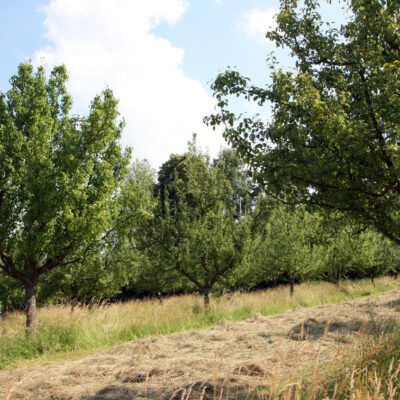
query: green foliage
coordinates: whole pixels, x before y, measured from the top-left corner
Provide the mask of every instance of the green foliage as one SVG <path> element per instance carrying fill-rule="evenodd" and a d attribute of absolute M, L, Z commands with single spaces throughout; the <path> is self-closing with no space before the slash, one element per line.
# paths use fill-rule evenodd
<path fill-rule="evenodd" d="M 28 311 L 28 325 L 36 323 L 34 292 L 35 286 L 40 276 L 55 268 L 70 265 L 80 260 L 87 247 L 112 225 L 111 204 L 117 187 L 125 175 L 130 152 L 123 154 L 119 142 L 124 123 L 118 121 L 117 101 L 109 88 L 93 100 L 88 117 L 70 116 L 71 99 L 66 90 L 67 73 L 64 66 L 55 67 L 47 80 L 44 69 L 40 67 L 35 73 L 31 64 L 20 64 L 17 74 L 10 79 L 11 89 L 6 95 L 0 95 L 0 266 L 5 273 L 21 282 L 27 291 Z"/>
<path fill-rule="evenodd" d="M 355 257 L 353 261 L 353 269 L 364 276 L 372 279 L 376 277 L 384 275 L 395 269 L 399 265 L 400 257 L 399 251 L 396 245 L 390 243 L 390 241 L 374 231 L 369 230 L 360 234 L 357 241 L 354 244 L 354 249 Z"/>
<path fill-rule="evenodd" d="M 316 230 L 317 236 L 314 241 L 315 266 L 318 273 L 321 278 L 338 284 L 341 279 L 345 277 L 368 277 L 372 279 L 378 276 L 386 274 L 397 266 L 399 260 L 397 246 L 391 244 L 389 240 L 385 238 L 380 234 L 370 229 L 363 229 L 346 218 L 342 214 L 334 213 L 329 216 L 325 215 L 320 221 L 320 225 Z"/>
<path fill-rule="evenodd" d="M 239 156 L 237 152 L 231 149 L 224 149 L 214 161 L 215 166 L 219 168 L 224 176 L 229 182 L 232 187 L 232 201 L 236 208 L 236 215 L 239 216 L 247 215 L 252 213 L 252 207 L 255 201 L 255 195 L 256 189 L 249 175 L 249 172 L 247 166 Z"/>
<path fill-rule="evenodd" d="M 276 60 L 271 58 L 272 83 L 265 88 L 253 86 L 236 71 L 228 70 L 217 77 L 212 86 L 220 109 L 219 113 L 205 119 L 211 125 L 225 124 L 224 136 L 251 165 L 254 176 L 273 195 L 293 202 L 339 210 L 348 213 L 358 221 L 374 227 L 396 243 L 400 244 L 400 182 L 399 129 L 398 118 L 400 107 L 400 66 L 399 9 L 397 1 L 362 0 L 344 1 L 344 7 L 349 9 L 345 24 L 339 27 L 325 23 L 319 13 L 319 1 L 310 0 L 300 4 L 297 0 L 284 0 L 277 18 L 278 28 L 266 35 L 279 46 L 286 47 L 295 59 L 295 69 L 287 72 L 277 67 Z M 272 117 L 266 123 L 258 117 L 236 116 L 229 108 L 229 98 L 233 94 L 262 105 L 271 104 Z"/>
<path fill-rule="evenodd" d="M 0 301 L 1 303 L 0 310 L 2 313 L 10 311 L 14 309 L 19 308 L 24 304 L 23 288 L 21 284 L 8 276 L 0 270 Z"/>
<path fill-rule="evenodd" d="M 161 274 L 182 280 L 202 293 L 207 307 L 209 295 L 214 286 L 223 283 L 227 285 L 232 284 L 243 272 L 250 243 L 249 220 L 244 217 L 235 218 L 235 205 L 232 199 L 233 191 L 230 182 L 226 179 L 223 169 L 210 163 L 207 157 L 200 154 L 186 153 L 181 156 L 173 156 L 160 168 L 159 181 L 155 188 L 158 201 L 154 219 L 149 221 L 147 235 L 150 242 L 147 254 Z"/>
<path fill-rule="evenodd" d="M 92 248 L 83 255 L 82 261 L 72 266 L 68 266 L 61 270 L 55 270 L 43 279 L 40 288 L 40 296 L 41 300 L 57 302 L 58 301 L 88 302 L 90 300 L 110 299 L 118 295 L 123 287 L 127 287 L 137 280 L 138 270 L 143 263 L 144 255 L 137 249 L 136 240 L 138 226 L 152 215 L 153 203 L 154 172 L 147 162 L 136 161 L 132 165 L 127 175 L 122 183 L 116 199 L 110 203 L 113 221 L 112 226 Z M 135 283 L 140 286 L 140 281 Z"/>
<path fill-rule="evenodd" d="M 303 281 L 318 276 L 315 269 L 317 264 L 314 259 L 314 253 L 311 244 L 311 238 L 319 223 L 318 216 L 307 212 L 304 207 L 288 208 L 281 205 L 276 205 L 257 240 L 256 250 L 253 254 L 252 263 L 259 281 L 271 282 L 288 281 L 292 286 L 295 281 Z"/>

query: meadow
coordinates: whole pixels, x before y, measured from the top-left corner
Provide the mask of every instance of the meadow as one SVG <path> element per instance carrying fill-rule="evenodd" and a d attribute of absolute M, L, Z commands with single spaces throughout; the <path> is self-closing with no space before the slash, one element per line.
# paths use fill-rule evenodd
<path fill-rule="evenodd" d="M 263 291 L 234 293 L 212 298 L 210 310 L 204 313 L 201 297 L 194 295 L 172 296 L 161 301 L 157 299 L 135 300 L 123 303 L 101 304 L 90 307 L 76 307 L 72 312 L 69 304 L 50 306 L 39 309 L 39 318 L 40 324 L 38 333 L 33 336 L 26 335 L 24 313 L 20 312 L 11 313 L 7 318 L 0 321 L 0 369 L 12 368 L 27 362 L 40 362 L 58 359 L 71 359 L 121 343 L 153 335 L 164 335 L 196 329 L 205 329 L 222 320 L 231 321 L 243 321 L 257 314 L 265 316 L 279 314 L 289 310 L 332 304 L 340 304 L 362 297 L 390 291 L 398 287 L 399 283 L 391 277 L 377 278 L 375 288 L 369 280 L 344 281 L 338 286 L 322 282 L 307 282 L 296 286 L 294 296 L 290 297 L 288 286 L 281 286 Z"/>

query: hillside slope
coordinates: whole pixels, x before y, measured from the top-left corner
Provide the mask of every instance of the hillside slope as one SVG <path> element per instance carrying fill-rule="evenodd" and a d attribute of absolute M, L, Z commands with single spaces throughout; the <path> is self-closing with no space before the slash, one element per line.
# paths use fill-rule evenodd
<path fill-rule="evenodd" d="M 197 399 L 218 398 L 244 398 L 249 391 L 268 384 L 279 384 L 282 378 L 294 381 L 299 371 L 318 362 L 328 363 L 340 359 L 359 338 L 377 331 L 385 323 L 400 318 L 400 288 L 392 292 L 361 299 L 350 303 L 289 311 L 279 315 L 268 317 L 257 315 L 247 321 L 236 323 L 221 321 L 215 326 L 207 330 L 193 331 L 166 336 L 155 336 L 119 345 L 90 357 L 71 362 L 54 362 L 45 366 L 30 366 L 0 373 L 0 399 L 5 398 L 8 391 L 10 400 L 23 399 L 95 400 L 144 399 Z"/>

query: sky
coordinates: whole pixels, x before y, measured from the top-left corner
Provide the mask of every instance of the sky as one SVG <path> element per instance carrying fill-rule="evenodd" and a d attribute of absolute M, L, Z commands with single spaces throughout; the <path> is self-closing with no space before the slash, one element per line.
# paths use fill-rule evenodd
<path fill-rule="evenodd" d="M 279 0 L 14 0 L 0 0 L 2 23 L 0 27 L 0 91 L 5 92 L 9 89 L 9 78 L 16 73 L 19 63 L 29 60 L 36 66 L 44 65 L 48 71 L 55 65 L 65 64 L 69 73 L 68 89 L 74 101 L 73 113 L 87 115 L 91 100 L 105 88 L 111 88 L 119 101 L 119 110 L 126 123 L 121 143 L 133 147 L 133 158 L 147 159 L 157 169 L 171 154 L 184 152 L 193 133 L 197 133 L 198 144 L 215 156 L 221 148 L 227 146 L 220 133 L 203 124 L 203 117 L 214 112 L 216 103 L 210 88 L 211 81 L 228 66 L 237 68 L 244 76 L 250 77 L 253 83 L 264 86 L 269 80 L 266 58 L 271 51 L 276 51 L 274 45 L 265 38 L 265 32 L 275 25 L 274 16 L 279 7 Z M 276 55 L 282 65 L 290 65 L 290 59 L 285 52 L 277 51 Z M 242 104 L 243 110 L 250 113 L 258 111 L 252 104 Z"/>

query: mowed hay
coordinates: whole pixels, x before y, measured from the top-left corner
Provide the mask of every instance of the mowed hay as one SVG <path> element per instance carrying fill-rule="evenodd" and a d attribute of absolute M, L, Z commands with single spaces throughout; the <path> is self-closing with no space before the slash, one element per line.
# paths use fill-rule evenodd
<path fill-rule="evenodd" d="M 282 382 L 297 382 L 300 373 L 306 368 L 313 368 L 314 364 L 328 365 L 341 359 L 358 340 L 376 332 L 389 321 L 400 318 L 399 306 L 400 290 L 362 299 L 349 303 L 293 310 L 274 316 L 264 316 L 258 313 L 246 321 L 236 322 L 225 320 L 206 330 L 194 330 L 171 335 L 159 335 L 124 343 L 92 356 L 77 361 L 53 362 L 43 366 L 28 366 L 0 373 L 0 399 L 4 398 L 12 384 L 11 399 L 77 399 L 81 400 L 120 399 L 220 399 L 251 398 L 268 386 L 268 391 L 279 393 Z"/>

